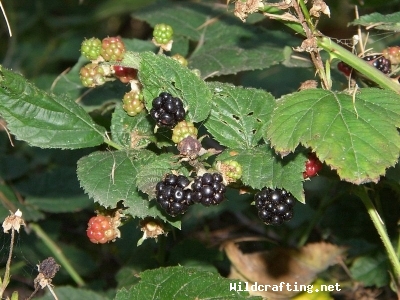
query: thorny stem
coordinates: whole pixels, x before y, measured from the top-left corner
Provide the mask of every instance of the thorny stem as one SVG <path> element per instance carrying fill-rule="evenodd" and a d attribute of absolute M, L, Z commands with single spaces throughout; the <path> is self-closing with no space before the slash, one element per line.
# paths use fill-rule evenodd
<path fill-rule="evenodd" d="M 8 258 L 7 260 L 5 273 L 2 281 L 2 285 L 0 291 L 0 299 L 1 299 L 6 288 L 7 287 L 10 280 L 10 270 L 12 255 L 14 242 L 15 236 L 15 229 L 13 228 L 11 228 L 11 237 L 10 248 Z"/>
<path fill-rule="evenodd" d="M 76 283 L 78 286 L 82 286 L 86 284 L 83 280 L 73 267 L 62 251 L 50 238 L 42 229 L 38 224 L 34 224 L 32 223 L 31 222 L 30 227 L 37 235 L 37 236 L 41 238 L 44 243 L 50 250 L 58 260 L 63 267 L 64 267 L 71 277 Z"/>
<path fill-rule="evenodd" d="M 327 78 L 323 62 L 319 52 L 318 47 L 316 40 L 316 33 L 313 25 L 311 22 L 310 16 L 306 7 L 303 0 L 293 0 L 292 3 L 295 10 L 298 18 L 301 24 L 306 35 L 306 41 L 309 41 L 310 45 L 309 46 L 310 49 L 306 51 L 309 52 L 312 60 L 322 81 L 322 88 L 330 90 L 331 84 Z M 310 26 L 312 29 L 311 31 Z"/>
<path fill-rule="evenodd" d="M 370 198 L 365 187 L 358 187 L 356 191 L 357 196 L 361 199 L 366 208 L 375 227 L 383 243 L 388 255 L 390 261 L 394 270 L 396 280 L 399 282 L 400 280 L 400 261 L 390 240 L 385 227 L 381 220 L 381 219 Z"/>

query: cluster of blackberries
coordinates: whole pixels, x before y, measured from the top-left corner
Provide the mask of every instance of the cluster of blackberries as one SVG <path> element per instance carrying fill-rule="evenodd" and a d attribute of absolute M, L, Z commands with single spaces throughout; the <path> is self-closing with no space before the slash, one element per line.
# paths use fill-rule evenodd
<path fill-rule="evenodd" d="M 201 176 L 198 176 L 191 185 L 193 192 L 191 193 L 191 197 L 193 202 L 200 203 L 206 206 L 214 205 L 218 205 L 223 201 L 226 188 L 224 184 L 222 183 L 223 179 L 222 175 L 218 173 L 210 174 L 212 173 L 206 173 Z"/>
<path fill-rule="evenodd" d="M 150 110 L 150 114 L 152 118 L 156 120 L 158 127 L 165 127 L 172 128 L 180 121 L 184 120 L 185 116 L 185 109 L 184 111 L 182 100 L 176 97 L 172 97 L 172 95 L 163 91 L 159 96 L 154 99 L 152 103 L 152 109 Z"/>
<path fill-rule="evenodd" d="M 189 179 L 186 177 L 181 175 L 167 174 L 164 180 L 156 184 L 156 200 L 160 205 L 169 215 L 174 216 L 185 213 L 191 204 L 194 204 L 190 200 L 188 201 L 187 197 L 190 193 L 190 190 L 185 189 L 189 184 Z"/>
<path fill-rule="evenodd" d="M 258 210 L 258 215 L 261 220 L 268 225 L 281 225 L 284 221 L 288 221 L 292 219 L 293 215 L 293 207 L 296 201 L 294 197 L 288 192 L 283 189 L 275 189 L 265 188 L 258 192 L 255 196 L 255 205 Z"/>
<path fill-rule="evenodd" d="M 223 180 L 222 175 L 218 173 L 210 174 L 211 173 L 206 173 L 201 176 L 198 176 L 191 185 L 191 189 L 187 188 L 189 184 L 189 179 L 186 177 L 181 175 L 177 176 L 173 174 L 167 174 L 162 182 L 156 184 L 156 200 L 160 205 L 169 215 L 174 216 L 185 213 L 188 210 L 189 206 L 195 203 L 200 203 L 206 206 L 217 205 L 223 201 L 226 188 L 222 182 Z"/>

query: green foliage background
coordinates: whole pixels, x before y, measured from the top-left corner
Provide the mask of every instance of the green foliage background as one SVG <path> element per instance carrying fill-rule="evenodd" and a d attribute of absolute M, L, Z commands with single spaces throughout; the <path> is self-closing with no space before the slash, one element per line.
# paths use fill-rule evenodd
<path fill-rule="evenodd" d="M 13 38 L 8 38 L 6 28 L 2 26 L 0 115 L 7 121 L 9 130 L 18 138 L 12 147 L 5 131 L 0 132 L 0 213 L 2 218 L 19 208 L 28 223 L 37 224 L 57 245 L 86 283 L 84 287 L 78 287 L 64 267 L 53 281 L 60 299 L 159 299 L 151 291 L 156 283 L 166 281 L 170 286 L 161 286 L 155 292 L 175 295 L 179 291 L 192 298 L 243 299 L 248 293 L 227 294 L 229 281 L 217 275 L 229 273 L 229 262 L 222 253 L 191 237 L 211 230 L 225 228 L 244 219 L 254 225 L 245 230 L 246 234 L 261 234 L 284 246 L 299 246 L 305 241 L 326 240 L 349 247 L 347 264 L 352 278 L 344 278 L 333 272 L 322 275 L 329 280 L 360 281 L 368 286 L 383 287 L 384 296 L 390 294 L 388 270 L 389 264 L 380 240 L 361 202 L 353 193 L 354 184 L 366 184 L 393 242 L 399 245 L 398 230 L 400 199 L 398 158 L 400 143 L 397 128 L 399 124 L 398 95 L 388 90 L 364 87 L 355 98 L 342 92 L 347 86 L 346 79 L 332 66 L 333 92 L 320 89 L 297 92 L 302 81 L 315 78 L 312 64 L 306 59 L 295 59 L 291 48 L 301 44 L 301 39 L 278 22 L 267 21 L 254 14 L 244 24 L 223 4 L 210 6 L 208 2 L 128 0 L 114 1 L 66 1 L 59 3 L 49 0 L 25 1 L 3 2 L 13 30 Z M 121 108 L 122 95 L 130 88 L 119 82 L 113 82 L 87 93 L 80 83 L 79 68 L 87 62 L 78 53 L 83 38 L 121 35 L 128 49 L 134 53 L 140 53 L 138 61 L 127 56 L 122 64 L 139 68 L 147 109 L 156 95 L 165 90 L 181 97 L 189 109 L 188 120 L 198 123 L 201 132 L 211 135 L 202 142 L 207 146 L 225 149 L 215 160 L 229 159 L 231 151 L 237 153 L 236 160 L 243 165 L 242 183 L 254 191 L 265 186 L 283 187 L 291 191 L 302 204 L 295 206 L 295 218 L 284 226 L 270 229 L 257 219 L 251 193 L 241 195 L 235 187 L 228 190 L 228 201 L 215 208 L 195 208 L 179 220 L 166 215 L 144 196 L 149 186 L 178 164 L 173 152 L 156 155 L 148 149 L 129 150 L 128 132 L 137 129 L 150 136 L 154 129 L 144 113 L 132 120 Z M 85 233 L 87 222 L 99 205 L 114 207 L 122 199 L 128 208 L 125 212 L 132 216 L 121 228 L 122 237 L 114 243 L 100 246 L 89 243 Z M 13 278 L 19 276 L 31 284 L 24 284 L 12 280 L 9 290 L 21 289 L 21 295 L 31 290 L 37 262 L 54 254 L 35 233 L 22 231 L 14 260 Z M 354 27 L 345 27 L 353 20 L 352 1 L 332 1 L 330 20 L 322 18 L 321 31 L 345 43 L 354 33 Z M 172 25 L 175 32 L 172 54 L 179 53 L 188 57 L 190 69 L 200 69 L 201 78 L 169 58 L 160 58 L 150 40 L 152 27 L 160 21 Z M 169 223 L 171 232 L 157 241 L 147 240 L 139 247 L 135 247 L 142 235 L 137 220 L 149 215 Z M 304 182 L 302 176 L 308 147 L 314 148 L 325 165 L 319 176 Z M 399 1 L 365 1 L 359 13 L 379 12 L 385 14 L 399 7 Z M 389 45 L 398 45 L 398 35 L 379 32 L 370 38 L 370 44 L 377 53 Z M 142 141 L 142 146 L 172 147 L 166 131 Z M 111 132 L 114 142 L 121 148 L 117 151 L 104 151 L 105 131 Z M 187 283 L 188 274 L 193 274 L 199 283 L 181 290 Z M 216 284 L 207 295 L 203 293 L 210 283 Z M 217 18 L 211 26 L 201 26 L 212 18 Z M 113 166 L 117 166 L 111 185 L 110 176 Z M 6 234 L 3 239 L 4 248 L 8 242 Z M 49 294 L 41 299 L 52 299 Z M 135 275 L 142 272 L 141 280 Z"/>

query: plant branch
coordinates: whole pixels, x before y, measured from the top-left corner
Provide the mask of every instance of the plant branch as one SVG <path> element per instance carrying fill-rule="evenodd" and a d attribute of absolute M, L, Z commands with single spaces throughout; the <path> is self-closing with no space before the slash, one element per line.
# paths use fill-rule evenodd
<path fill-rule="evenodd" d="M 315 32 L 315 29 L 311 21 L 310 16 L 306 7 L 303 0 L 292 0 L 293 7 L 301 24 L 306 35 L 306 40 L 302 44 L 302 50 L 309 52 L 313 63 L 316 68 L 318 74 L 321 79 L 322 87 L 326 89 L 330 90 L 331 86 L 330 82 L 327 78 L 323 62 L 318 49 L 316 37 L 319 33 Z"/>
<path fill-rule="evenodd" d="M 83 280 L 73 267 L 62 251 L 51 239 L 42 229 L 38 224 L 30 223 L 30 227 L 44 243 L 50 250 L 58 260 L 63 267 L 64 267 L 71 277 L 76 283 L 78 286 L 82 286 L 86 284 Z"/>
<path fill-rule="evenodd" d="M 3 278 L 0 290 L 0 299 L 2 299 L 4 292 L 8 285 L 10 280 L 10 271 L 12 256 L 14 242 L 15 236 L 15 229 L 13 228 L 11 228 L 11 235 L 10 248 L 8 258 L 7 260 L 5 273 Z"/>
<path fill-rule="evenodd" d="M 394 270 L 395 276 L 398 283 L 400 280 L 400 262 L 398 257 L 390 240 L 385 227 L 369 196 L 368 195 L 365 186 L 359 186 L 356 190 L 356 194 L 362 201 L 365 206 L 376 229 L 383 243 L 388 255 L 390 261 Z"/>

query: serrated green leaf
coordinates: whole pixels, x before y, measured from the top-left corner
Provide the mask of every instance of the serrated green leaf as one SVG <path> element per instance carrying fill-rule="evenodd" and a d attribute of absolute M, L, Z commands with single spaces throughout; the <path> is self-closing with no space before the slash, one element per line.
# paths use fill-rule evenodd
<path fill-rule="evenodd" d="M 128 115 L 123 109 L 120 102 L 116 107 L 114 112 L 112 116 L 111 125 L 111 134 L 114 142 L 115 142 L 127 149 L 132 148 L 136 148 L 143 147 L 147 146 L 150 142 L 155 142 L 155 139 L 153 131 L 154 124 L 150 123 L 148 112 L 143 112 L 133 117 Z"/>
<path fill-rule="evenodd" d="M 361 89 L 355 96 L 354 107 L 352 96 L 344 93 L 339 93 L 318 89 L 306 90 L 283 97 L 278 103 L 265 138 L 270 139 L 276 151 L 284 155 L 292 151 L 300 144 L 313 149 L 317 154 L 320 160 L 325 162 L 338 172 L 339 176 L 344 180 L 357 184 L 368 182 L 377 182 L 380 176 L 385 174 L 385 169 L 396 164 L 400 149 L 400 139 L 396 126 L 400 126 L 400 115 L 399 96 L 391 91 L 372 88 L 368 89 Z"/>
<path fill-rule="evenodd" d="M 400 12 L 384 15 L 376 12 L 371 14 L 362 16 L 358 19 L 354 20 L 354 21 L 349 23 L 349 25 L 359 25 L 367 27 L 381 30 L 394 31 L 396 32 L 400 31 Z"/>
<path fill-rule="evenodd" d="M 265 146 L 244 150 L 240 149 L 230 149 L 226 150 L 216 158 L 218 160 L 222 160 L 232 159 L 238 162 L 242 167 L 242 175 L 241 179 L 244 184 L 256 189 L 262 189 L 263 187 L 278 188 L 283 188 L 291 193 L 298 200 L 303 203 L 305 202 L 305 197 L 303 189 L 303 178 L 302 174 L 304 170 L 305 158 L 303 155 L 290 155 L 282 159 L 277 156 L 272 149 Z"/>
<path fill-rule="evenodd" d="M 232 148 L 237 148 L 248 149 L 256 146 L 262 137 L 267 125 L 275 105 L 275 100 L 272 95 L 262 90 L 244 88 L 216 82 L 212 82 L 207 85 L 213 94 L 211 114 L 204 124 L 210 134 L 222 145 Z"/>
<path fill-rule="evenodd" d="M 144 88 L 143 93 L 148 110 L 150 110 L 152 100 L 158 96 L 162 92 L 168 92 L 175 97 L 179 97 L 183 101 L 185 109 L 187 110 L 188 120 L 192 122 L 199 122 L 207 118 L 210 112 L 211 106 L 211 93 L 203 80 L 202 80 L 191 71 L 172 58 L 167 57 L 163 55 L 156 55 L 150 52 L 144 52 L 140 54 L 140 64 L 139 75 L 140 81 Z"/>
<path fill-rule="evenodd" d="M 362 282 L 366 286 L 371 286 L 376 285 L 377 287 L 381 287 L 386 285 L 389 283 L 390 279 L 388 271 L 390 268 L 389 262 L 387 257 L 384 253 L 380 252 L 373 255 L 367 256 L 361 256 L 355 259 L 350 269 L 351 274 L 354 279 Z"/>
<path fill-rule="evenodd" d="M 157 156 L 151 152 L 146 150 L 139 151 L 94 152 L 88 156 L 81 158 L 78 162 L 77 174 L 81 185 L 87 194 L 104 207 L 116 207 L 117 203 L 122 200 L 127 209 L 123 212 L 139 218 L 143 218 L 147 216 L 158 217 L 170 223 L 174 226 L 179 228 L 180 224 L 179 221 L 167 219 L 159 210 L 155 202 L 148 200 L 146 196 L 138 191 L 137 186 L 137 177 L 140 170 L 152 161 L 157 160 Z"/>
<path fill-rule="evenodd" d="M 95 146 L 102 144 L 104 139 L 103 134 L 107 131 L 103 127 L 96 125 L 84 109 L 70 99 L 63 97 L 57 97 L 40 90 L 26 80 L 20 75 L 1 67 L 0 70 L 0 114 L 7 121 L 9 130 L 19 139 L 23 140 L 34 146 L 45 148 L 53 148 L 74 149 Z"/>
<path fill-rule="evenodd" d="M 187 268 L 179 266 L 175 267 L 160 268 L 155 270 L 149 270 L 140 274 L 141 280 L 137 285 L 133 286 L 130 290 L 122 289 L 118 291 L 115 300 L 154 299 L 195 299 L 199 300 L 204 299 L 257 299 L 262 299 L 259 297 L 251 297 L 248 292 L 231 290 L 230 285 L 238 287 L 239 280 L 230 280 L 222 277 L 216 273 L 199 270 L 195 268 Z"/>

